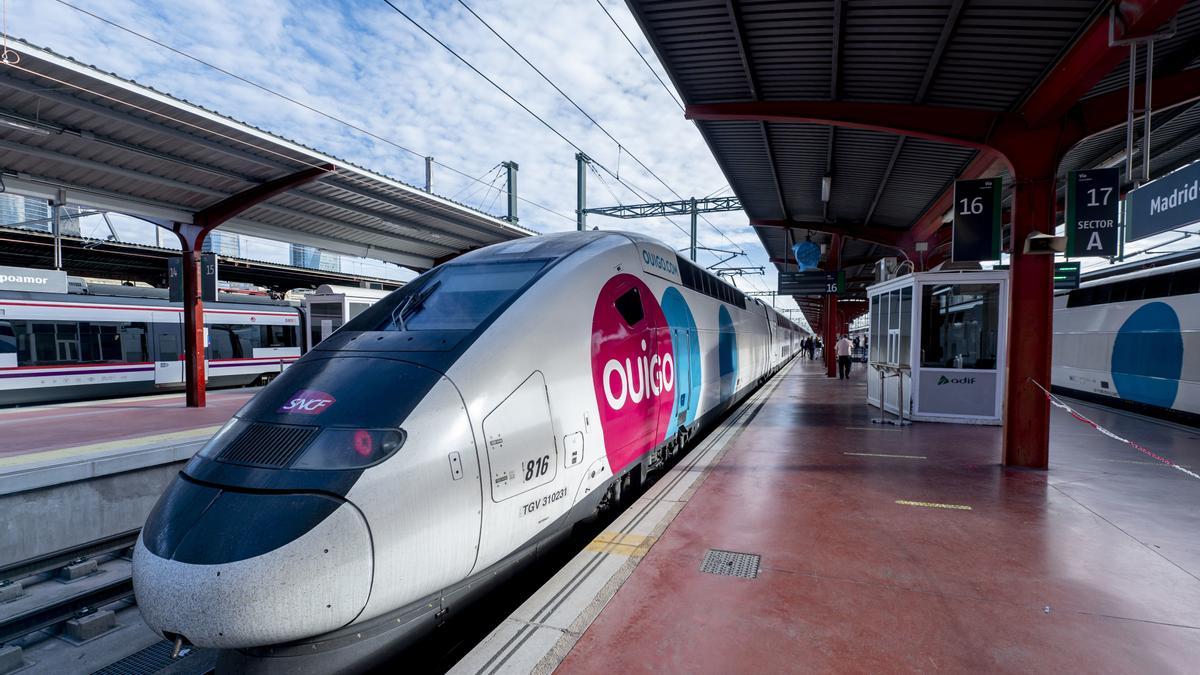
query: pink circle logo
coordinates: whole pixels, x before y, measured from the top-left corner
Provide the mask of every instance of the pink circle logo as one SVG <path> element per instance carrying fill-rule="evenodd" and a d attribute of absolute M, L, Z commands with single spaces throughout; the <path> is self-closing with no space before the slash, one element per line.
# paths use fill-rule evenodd
<path fill-rule="evenodd" d="M 666 435 L 673 407 L 676 375 L 670 332 L 662 309 L 652 292 L 640 278 L 627 274 L 619 274 L 608 281 L 601 290 L 594 310 L 592 330 L 592 361 L 593 381 L 607 455 L 613 472 L 618 472 L 655 446 L 658 440 Z"/>

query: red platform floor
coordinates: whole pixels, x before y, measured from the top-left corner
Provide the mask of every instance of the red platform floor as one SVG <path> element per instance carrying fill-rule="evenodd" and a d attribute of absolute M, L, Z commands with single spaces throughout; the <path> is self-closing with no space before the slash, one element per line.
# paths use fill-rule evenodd
<path fill-rule="evenodd" d="M 872 426 L 860 366 L 849 383 L 824 377 L 812 363 L 797 364 L 560 665 L 561 673 L 926 672 L 1200 672 L 1200 482 L 1055 411 L 1049 472 L 1007 469 L 1000 465 L 1000 428 L 925 423 L 902 429 Z M 1200 432 L 1080 405 L 1081 412 L 1193 471 L 1200 462 Z M 760 554 L 762 569 L 756 580 L 719 576 L 698 571 L 707 548 Z M 971 507 L 967 510 L 899 504 L 896 500 Z"/>
<path fill-rule="evenodd" d="M 187 408 L 183 393 L 0 410 L 0 458 L 20 456 L 67 448 L 117 441 L 135 441 L 150 440 L 161 435 L 223 425 L 258 389 L 232 389 L 208 392 L 207 408 Z"/>

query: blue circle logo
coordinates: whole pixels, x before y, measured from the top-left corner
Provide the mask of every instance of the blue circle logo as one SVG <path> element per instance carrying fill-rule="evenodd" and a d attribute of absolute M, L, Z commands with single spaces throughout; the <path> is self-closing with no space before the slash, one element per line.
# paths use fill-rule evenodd
<path fill-rule="evenodd" d="M 1167 408 L 1172 407 L 1176 397 L 1183 364 L 1183 345 L 1180 320 L 1174 309 L 1164 302 L 1150 302 L 1137 309 L 1121 326 L 1114 341 L 1111 359 L 1111 370 L 1114 384 L 1121 398 Z"/>

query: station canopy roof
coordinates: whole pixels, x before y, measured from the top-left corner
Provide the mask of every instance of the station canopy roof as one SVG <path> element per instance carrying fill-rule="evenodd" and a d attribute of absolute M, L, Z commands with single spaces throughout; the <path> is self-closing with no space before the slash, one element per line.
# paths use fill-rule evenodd
<path fill-rule="evenodd" d="M 314 181 L 279 194 L 220 226 L 222 230 L 317 247 L 333 252 L 388 261 L 419 270 L 463 252 L 489 244 L 531 235 L 531 231 L 190 103 L 10 37 L 9 48 L 21 57 L 16 65 L 0 65 L 0 178 L 9 192 L 54 200 L 65 189 L 66 202 L 140 217 L 189 223 L 194 213 L 248 188 L 310 168 L 331 165 L 334 170 Z"/>
<path fill-rule="evenodd" d="M 945 258 L 949 242 L 948 213 L 955 179 L 1002 175 L 1008 185 L 1007 164 L 996 154 L 949 143 L 876 131 L 809 123 L 725 119 L 703 113 L 710 104 L 804 101 L 914 104 L 1024 113 L 1033 107 L 1065 109 L 1077 101 L 1122 89 L 1127 83 L 1129 47 L 1108 47 L 1110 2 L 1098 0 L 1042 0 L 1033 4 L 1000 0 L 946 0 L 911 3 L 888 0 L 830 0 L 799 2 L 776 0 L 626 0 L 747 213 L 773 263 L 780 269 L 795 269 L 789 247 L 799 239 L 828 244 L 834 234 L 845 235 L 840 254 L 854 295 L 871 279 L 871 266 L 878 257 L 899 255 L 891 245 L 908 234 L 928 243 L 928 258 L 912 261 L 919 267 Z M 1143 19 L 1150 33 L 1166 26 L 1154 18 L 1177 13 L 1174 35 L 1155 42 L 1155 78 L 1195 68 L 1200 52 L 1200 1 L 1138 0 L 1118 3 L 1125 21 Z M 1151 141 L 1153 174 L 1160 175 L 1200 156 L 1200 105 L 1190 104 L 1155 113 Z M 1067 155 L 1058 171 L 1123 164 L 1124 128 L 1086 139 Z M 814 298 L 797 298 L 812 326 L 819 324 L 820 303 Z M 828 176 L 828 200 L 822 199 L 822 178 Z"/>

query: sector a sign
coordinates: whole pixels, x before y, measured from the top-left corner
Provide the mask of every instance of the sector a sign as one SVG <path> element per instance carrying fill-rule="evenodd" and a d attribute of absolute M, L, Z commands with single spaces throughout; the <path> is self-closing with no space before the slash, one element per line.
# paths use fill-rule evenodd
<path fill-rule="evenodd" d="M 952 259 L 957 262 L 972 261 L 991 261 L 1000 259 L 1001 223 L 1001 178 L 955 181 L 952 250 Z"/>
<path fill-rule="evenodd" d="M 1119 177 L 1119 168 L 1108 168 L 1069 172 L 1067 185 L 1066 213 L 1067 255 L 1071 257 L 1112 257 L 1118 255 Z"/>

